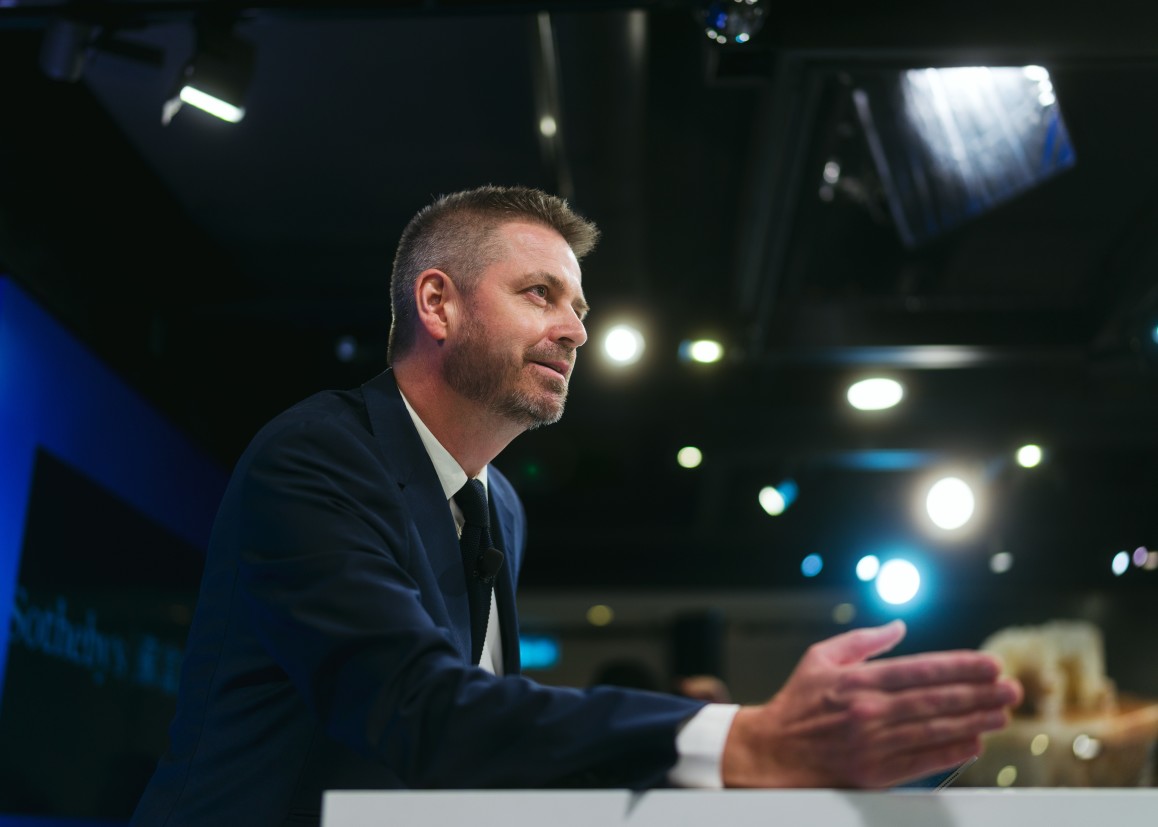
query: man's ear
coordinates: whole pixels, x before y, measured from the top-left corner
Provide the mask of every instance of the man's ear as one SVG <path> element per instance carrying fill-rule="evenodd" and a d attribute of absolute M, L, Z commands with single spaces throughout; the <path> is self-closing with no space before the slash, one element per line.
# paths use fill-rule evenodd
<path fill-rule="evenodd" d="M 415 297 L 418 321 L 420 326 L 430 338 L 439 343 L 446 340 L 449 323 L 449 316 L 453 311 L 448 310 L 448 304 L 453 302 L 455 291 L 453 283 L 443 271 L 434 268 L 423 271 L 417 278 L 415 288 Z"/>

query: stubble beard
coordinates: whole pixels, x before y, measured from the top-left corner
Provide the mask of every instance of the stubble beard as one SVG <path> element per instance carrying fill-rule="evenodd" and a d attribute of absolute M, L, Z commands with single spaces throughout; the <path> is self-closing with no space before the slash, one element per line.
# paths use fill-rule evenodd
<path fill-rule="evenodd" d="M 532 352 L 524 354 L 522 359 L 508 351 L 499 348 L 500 343 L 490 341 L 483 331 L 483 325 L 472 317 L 464 326 L 453 350 L 447 354 L 444 364 L 444 379 L 451 388 L 461 395 L 484 406 L 488 411 L 511 421 L 529 430 L 558 422 L 562 416 L 567 392 L 567 380 L 560 375 L 557 390 L 551 392 L 538 380 L 539 393 L 527 388 L 529 378 L 526 374 L 526 362 L 542 360 L 572 360 L 568 350 L 560 347 L 549 353 Z"/>

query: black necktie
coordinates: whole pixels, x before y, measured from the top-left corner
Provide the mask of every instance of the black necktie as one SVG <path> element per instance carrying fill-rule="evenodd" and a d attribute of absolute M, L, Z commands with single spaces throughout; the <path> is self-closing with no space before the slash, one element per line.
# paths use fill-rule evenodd
<path fill-rule="evenodd" d="M 489 511 L 486 492 L 482 483 L 476 479 L 469 479 L 460 491 L 453 496 L 465 519 L 460 540 L 467 586 L 471 623 L 472 664 L 477 665 L 480 660 L 489 620 L 491 591 L 494 580 L 503 562 L 503 553 L 493 547 L 489 527 Z"/>

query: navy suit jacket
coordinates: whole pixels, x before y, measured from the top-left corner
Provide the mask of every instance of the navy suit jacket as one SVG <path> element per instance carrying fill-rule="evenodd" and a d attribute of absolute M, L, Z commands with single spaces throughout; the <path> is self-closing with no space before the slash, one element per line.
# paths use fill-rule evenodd
<path fill-rule="evenodd" d="M 505 561 L 495 585 L 507 675 L 499 678 L 471 665 L 468 599 L 456 530 L 443 490 L 389 370 L 357 389 L 317 394 L 277 417 L 259 432 L 237 464 L 215 523 L 185 657 L 170 744 L 134 814 L 133 825 L 317 824 L 323 790 L 353 789 L 617 786 L 639 788 L 661 785 L 674 759 L 677 728 L 702 705 L 680 697 L 606 687 L 584 690 L 541 686 L 519 674 L 515 584 L 526 544 L 524 510 L 508 481 L 493 466 L 487 474 L 492 511 Z"/>

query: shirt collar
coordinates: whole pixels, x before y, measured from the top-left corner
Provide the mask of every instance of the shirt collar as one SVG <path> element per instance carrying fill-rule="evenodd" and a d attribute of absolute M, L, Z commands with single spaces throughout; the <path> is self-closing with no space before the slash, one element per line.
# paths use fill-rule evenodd
<path fill-rule="evenodd" d="M 417 414 L 404 394 L 400 391 L 402 399 L 433 465 L 447 500 L 451 500 L 456 493 L 467 483 L 468 476 L 450 453 L 437 439 Z M 477 478 L 487 490 L 487 466 L 483 466 Z"/>

